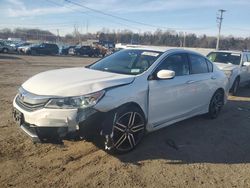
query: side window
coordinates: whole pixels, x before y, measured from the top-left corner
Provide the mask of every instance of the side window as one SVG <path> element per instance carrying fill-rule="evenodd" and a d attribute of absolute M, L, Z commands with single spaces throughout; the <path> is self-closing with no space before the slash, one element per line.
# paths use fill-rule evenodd
<path fill-rule="evenodd" d="M 213 72 L 213 64 L 208 60 L 206 60 L 208 68 L 209 73 L 210 72 Z"/>
<path fill-rule="evenodd" d="M 164 69 L 165 70 L 170 70 L 175 71 L 175 75 L 178 76 L 189 75 L 189 66 L 188 59 L 186 54 L 175 54 L 168 57 L 164 60 L 162 62 L 158 68 L 157 67 L 157 72 Z"/>
<path fill-rule="evenodd" d="M 191 73 L 194 74 L 206 73 L 210 72 L 208 70 L 208 66 L 206 61 L 204 57 L 198 55 L 190 54 L 189 55 L 191 67 Z"/>

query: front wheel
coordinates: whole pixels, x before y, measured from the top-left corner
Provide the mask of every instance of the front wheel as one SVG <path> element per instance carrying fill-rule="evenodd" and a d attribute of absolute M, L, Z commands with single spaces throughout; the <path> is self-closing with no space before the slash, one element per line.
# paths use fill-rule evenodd
<path fill-rule="evenodd" d="M 217 90 L 214 94 L 210 102 L 208 116 L 212 119 L 213 119 L 217 118 L 224 104 L 224 92 L 221 90 Z"/>
<path fill-rule="evenodd" d="M 139 143 L 142 139 L 144 135 L 146 122 L 144 116 L 144 115 L 141 109 L 137 107 L 133 107 L 129 106 L 131 107 L 125 107 L 117 108 L 119 109 L 115 112 L 115 116 L 113 128 L 113 144 L 112 151 L 116 153 L 125 153 L 130 151 L 134 149 Z"/>

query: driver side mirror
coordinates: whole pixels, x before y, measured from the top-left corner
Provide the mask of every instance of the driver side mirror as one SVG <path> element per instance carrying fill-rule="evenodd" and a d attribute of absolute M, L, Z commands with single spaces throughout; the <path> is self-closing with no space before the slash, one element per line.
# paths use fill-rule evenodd
<path fill-rule="evenodd" d="M 245 62 L 244 61 L 243 66 L 250 66 L 250 62 Z"/>
<path fill-rule="evenodd" d="M 161 71 L 157 72 L 157 78 L 160 79 L 171 79 L 175 77 L 175 72 L 171 70 L 159 70 Z"/>

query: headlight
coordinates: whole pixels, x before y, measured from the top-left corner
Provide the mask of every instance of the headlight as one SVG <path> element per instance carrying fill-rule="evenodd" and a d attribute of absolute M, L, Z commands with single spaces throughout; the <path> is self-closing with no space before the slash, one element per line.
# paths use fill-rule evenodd
<path fill-rule="evenodd" d="M 86 95 L 74 97 L 58 98 L 50 99 L 48 103 L 44 106 L 47 108 L 60 108 L 64 109 L 85 108 L 91 107 L 95 105 L 103 96 L 105 92 L 103 89 L 102 91 L 101 91 Z"/>
<path fill-rule="evenodd" d="M 224 73 L 226 74 L 227 78 L 230 78 L 232 76 L 233 72 L 233 70 L 225 70 Z"/>

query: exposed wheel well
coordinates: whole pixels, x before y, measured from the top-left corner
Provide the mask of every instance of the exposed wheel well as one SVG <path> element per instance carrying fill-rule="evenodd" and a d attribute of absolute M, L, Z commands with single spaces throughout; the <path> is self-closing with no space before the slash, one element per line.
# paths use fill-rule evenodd
<path fill-rule="evenodd" d="M 123 104 L 120 106 L 116 108 L 125 107 L 125 106 L 128 107 L 135 107 L 139 109 L 140 109 L 140 110 L 142 113 L 146 121 L 147 119 L 147 117 L 146 117 L 144 112 L 140 105 L 134 102 L 130 102 Z"/>

